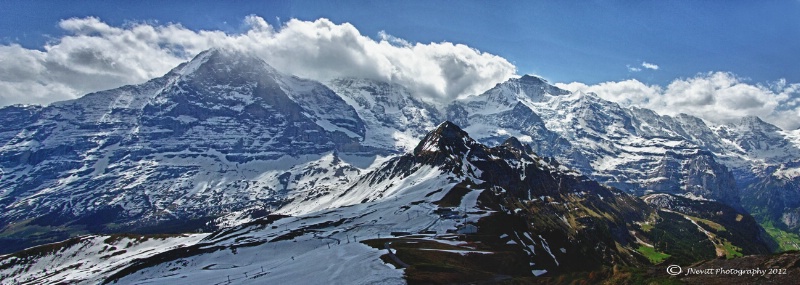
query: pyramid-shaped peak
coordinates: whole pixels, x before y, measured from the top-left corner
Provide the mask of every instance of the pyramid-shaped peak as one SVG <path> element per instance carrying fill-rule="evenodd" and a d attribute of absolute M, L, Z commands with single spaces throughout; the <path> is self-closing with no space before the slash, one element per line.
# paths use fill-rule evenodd
<path fill-rule="evenodd" d="M 517 92 L 523 92 L 532 98 L 540 98 L 543 94 L 558 95 L 565 95 L 570 93 L 570 92 L 559 88 L 549 83 L 543 78 L 533 75 L 524 75 L 519 78 L 513 78 L 498 86 L 504 85 L 513 90 L 517 90 Z"/>
<path fill-rule="evenodd" d="M 455 124 L 449 121 L 445 121 L 439 125 L 432 131 L 426 135 L 424 139 L 420 142 L 414 150 L 415 155 L 426 152 L 432 152 L 449 151 L 454 153 L 464 153 L 470 149 L 476 142 L 463 130 Z"/>
<path fill-rule="evenodd" d="M 262 62 L 264 61 L 253 52 L 227 48 L 213 48 L 205 51 L 209 57 L 218 59 L 219 60 L 224 60 L 229 62 L 234 61 L 258 61 Z"/>
<path fill-rule="evenodd" d="M 735 124 L 737 127 L 749 130 L 777 131 L 780 131 L 781 129 L 771 124 L 764 121 L 758 116 L 749 115 L 742 118 Z"/>
<path fill-rule="evenodd" d="M 749 116 L 742 117 L 739 122 L 740 125 L 756 125 L 765 124 L 765 123 L 760 117 L 752 115 L 747 115 Z"/>
<path fill-rule="evenodd" d="M 448 121 L 444 121 L 437 126 L 436 130 L 444 130 L 463 131 L 459 126 L 452 122 Z"/>
<path fill-rule="evenodd" d="M 511 136 L 502 143 L 501 146 L 505 146 L 514 149 L 525 151 L 526 149 L 525 145 L 520 142 L 516 137 Z"/>
<path fill-rule="evenodd" d="M 515 137 L 511 136 L 502 143 L 501 145 L 510 147 L 516 149 L 523 150 L 524 148 L 523 144 Z"/>
<path fill-rule="evenodd" d="M 532 75 L 526 74 L 519 78 L 518 81 L 522 83 L 535 84 L 549 84 L 546 80 L 540 77 Z"/>
<path fill-rule="evenodd" d="M 192 60 L 179 66 L 173 71 L 183 75 L 188 75 L 207 72 L 242 73 L 242 72 L 251 73 L 275 73 L 275 69 L 270 66 L 263 60 L 252 52 L 243 51 L 229 48 L 214 48 L 204 51 L 195 56 Z"/>
<path fill-rule="evenodd" d="M 513 149 L 515 149 L 524 153 L 532 154 L 533 152 L 532 147 L 531 149 L 530 145 L 524 144 L 515 137 L 511 136 L 502 143 L 501 146 L 507 147 Z"/>
<path fill-rule="evenodd" d="M 209 58 L 213 58 L 230 60 L 245 59 L 258 59 L 258 57 L 252 52 L 229 48 L 216 47 L 203 51 L 196 56 L 193 61 L 198 59 Z"/>
<path fill-rule="evenodd" d="M 457 125 L 449 121 L 445 121 L 440 124 L 437 127 L 431 134 L 437 135 L 437 136 L 450 139 L 457 139 L 462 140 L 465 138 L 469 138 L 468 134 Z"/>

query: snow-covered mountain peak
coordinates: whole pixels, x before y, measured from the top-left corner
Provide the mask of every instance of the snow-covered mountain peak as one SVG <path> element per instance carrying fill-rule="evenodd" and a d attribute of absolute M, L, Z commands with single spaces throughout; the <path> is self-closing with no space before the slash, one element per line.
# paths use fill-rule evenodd
<path fill-rule="evenodd" d="M 444 152 L 457 155 L 466 153 L 473 145 L 477 144 L 466 132 L 452 122 L 446 121 L 439 125 L 436 129 L 428 134 L 417 146 L 414 150 L 415 155 L 426 153 Z"/>
<path fill-rule="evenodd" d="M 240 84 L 258 77 L 277 77 L 280 73 L 259 57 L 252 53 L 223 49 L 211 49 L 200 53 L 190 61 L 174 69 L 173 72 L 180 74 L 185 78 L 197 78 L 204 80 L 213 81 L 218 84 L 227 83 Z"/>
<path fill-rule="evenodd" d="M 462 98 L 454 102 L 457 104 L 464 104 L 471 113 L 491 114 L 511 110 L 521 104 L 530 105 L 538 103 L 551 101 L 556 98 L 572 93 L 549 84 L 543 79 L 529 75 L 518 78 L 513 78 L 498 84 L 494 87 L 479 95 Z"/>
<path fill-rule="evenodd" d="M 535 99 L 541 98 L 544 94 L 553 95 L 551 96 L 567 95 L 571 92 L 559 88 L 550 84 L 542 78 L 531 75 L 525 75 L 519 78 L 509 80 L 508 83 L 516 86 L 518 93 L 522 93 L 530 98 Z"/>
<path fill-rule="evenodd" d="M 545 84 L 549 84 L 546 80 L 540 77 L 534 75 L 526 74 L 516 80 L 522 83 L 532 84 L 539 85 Z"/>
<path fill-rule="evenodd" d="M 446 103 L 428 104 L 410 88 L 373 79 L 341 78 L 323 84 L 279 72 L 256 55 L 217 48 L 203 52 L 166 75 L 142 84 L 94 93 L 75 100 L 44 107 L 11 107 L 0 109 L 0 205 L 4 210 L 0 222 L 23 221 L 55 214 L 63 225 L 85 217 L 103 216 L 109 219 L 92 225 L 103 231 L 105 226 L 124 225 L 128 229 L 185 220 L 190 217 L 238 217 L 276 208 L 295 214 L 386 198 L 403 187 L 395 181 L 417 171 L 442 171 L 423 175 L 455 175 L 472 179 L 505 181 L 503 188 L 531 201 L 539 195 L 520 186 L 523 180 L 537 185 L 553 171 L 571 168 L 602 183 L 637 194 L 649 191 L 677 194 L 690 193 L 738 206 L 740 198 L 734 174 L 752 181 L 760 174 L 797 179 L 800 135 L 796 130 L 793 137 L 753 116 L 735 124 L 709 128 L 701 119 L 687 115 L 663 116 L 647 109 L 624 107 L 590 93 L 573 93 L 557 88 L 541 78 L 527 75 L 504 82 L 481 94 Z M 543 190 L 565 190 L 557 178 Z M 360 180 L 387 159 L 382 171 Z M 398 160 L 390 154 L 414 151 Z"/>
<path fill-rule="evenodd" d="M 242 72 L 252 74 L 256 72 L 262 72 L 268 74 L 274 74 L 278 72 L 263 60 L 254 54 L 247 52 L 218 48 L 214 48 L 202 52 L 197 55 L 190 61 L 180 65 L 170 72 L 175 73 L 185 76 L 193 76 L 194 74 L 221 73 L 218 75 L 230 75 L 233 77 L 238 77 L 233 75 Z"/>
<path fill-rule="evenodd" d="M 728 125 L 734 128 L 738 131 L 749 131 L 772 132 L 777 132 L 782 130 L 776 126 L 771 124 L 764 121 L 758 116 L 746 116 L 735 122 Z"/>
<path fill-rule="evenodd" d="M 144 226 L 157 226 L 171 220 L 184 221 L 193 217 L 213 217 L 234 211 L 282 206 L 296 187 L 320 189 L 346 179 L 346 174 L 359 172 L 348 165 L 334 161 L 331 167 L 308 167 L 344 173 L 331 182 L 292 167 L 313 162 L 334 151 L 344 154 L 371 152 L 360 144 L 365 134 L 364 123 L 353 108 L 322 83 L 277 72 L 265 62 L 251 54 L 222 50 L 208 50 L 164 76 L 144 83 L 89 94 L 77 99 L 53 104 L 39 109 L 0 108 L 0 122 L 10 127 L 0 129 L 0 167 L 3 173 L 0 182 L 0 231 L 12 221 L 24 221 L 47 215 L 58 216 L 48 225 L 82 223 L 81 217 L 103 216 L 103 221 L 87 220 L 99 232 L 108 224 L 126 230 Z"/>
<path fill-rule="evenodd" d="M 752 164 L 796 161 L 797 150 L 787 134 L 755 117 L 747 118 L 736 124 L 714 126 L 697 117 L 684 114 L 665 116 L 646 109 L 622 106 L 591 93 L 571 93 L 551 85 L 547 81 L 535 76 L 526 75 L 506 81 L 479 95 L 460 98 L 443 107 L 437 107 L 441 112 L 440 121 L 428 116 L 427 123 L 447 120 L 459 125 L 476 140 L 491 146 L 501 145 L 510 135 L 530 146 L 535 153 L 555 158 L 560 162 L 608 185 L 640 194 L 648 190 L 675 194 L 687 192 L 727 202 L 736 207 L 739 203 L 738 190 L 730 169 L 737 173 L 751 170 Z M 343 86 L 336 90 L 352 105 L 364 106 L 372 111 L 368 114 L 382 114 L 386 105 L 374 99 L 389 90 L 404 90 L 396 87 L 382 89 L 380 84 L 362 84 L 355 88 Z M 381 124 L 380 128 L 371 128 L 388 135 L 380 137 L 397 139 L 398 129 L 409 135 L 416 135 L 407 128 Z M 394 95 L 409 94 L 414 91 L 399 92 Z M 434 148 L 437 144 L 431 143 L 423 146 Z M 788 163 L 785 169 L 793 168 L 795 164 Z M 363 116 L 368 126 L 371 119 Z M 393 141 L 386 141 L 383 145 L 390 145 Z M 403 118 L 419 118 L 407 115 Z M 416 138 L 422 138 L 417 131 Z"/>

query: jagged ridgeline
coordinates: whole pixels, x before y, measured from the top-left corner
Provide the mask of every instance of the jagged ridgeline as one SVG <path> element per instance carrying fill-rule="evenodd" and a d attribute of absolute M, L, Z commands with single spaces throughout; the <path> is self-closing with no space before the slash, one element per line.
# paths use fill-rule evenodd
<path fill-rule="evenodd" d="M 386 282 L 396 277 L 409 282 L 433 283 L 517 280 L 521 282 L 547 281 L 548 276 L 586 272 L 602 272 L 613 265 L 632 268 L 667 262 L 685 264 L 728 254 L 720 250 L 732 249 L 731 254 L 768 253 L 768 246 L 760 240 L 760 228 L 751 217 L 731 207 L 712 201 L 695 201 L 665 194 L 650 196 L 643 200 L 619 190 L 602 185 L 549 159 L 537 156 L 529 146 L 512 137 L 494 148 L 477 142 L 455 124 L 445 121 L 428 134 L 410 152 L 384 161 L 346 187 L 293 203 L 300 209 L 326 201 L 351 201 L 338 207 L 296 216 L 272 215 L 208 234 L 168 236 L 121 236 L 76 238 L 67 242 L 28 250 L 5 257 L 0 262 L 4 274 L 43 280 L 98 266 L 105 270 L 82 276 L 80 281 L 132 283 L 144 280 L 169 280 L 179 275 L 187 281 L 209 281 L 208 270 L 221 270 L 235 276 L 244 275 L 256 282 L 274 282 L 293 279 L 273 271 L 300 277 L 307 270 L 332 270 L 338 273 L 320 281 L 336 282 L 350 277 L 367 264 L 388 264 L 406 269 L 399 275 L 369 266 L 375 270 L 359 281 Z M 321 259 L 332 260 L 321 269 L 311 266 Z M 153 247 L 152 239 L 178 248 Z M 358 264 L 342 262 L 361 255 Z M 240 260 L 248 260 L 247 266 L 232 266 Z M 690 236 L 696 243 L 679 242 Z M 47 272 L 37 271 L 40 266 L 50 266 Z M 271 266 L 269 273 L 261 268 Z"/>
<path fill-rule="evenodd" d="M 0 162 L 4 171 L 0 186 L 2 253 L 18 250 L 30 245 L 61 240 L 76 234 L 128 232 L 153 233 L 175 233 L 214 229 L 213 219 L 231 211 L 250 209 L 256 211 L 277 207 L 285 203 L 288 182 L 279 178 L 293 166 L 316 160 L 334 151 L 357 152 L 367 149 L 358 145 L 365 132 L 364 124 L 355 111 L 330 89 L 319 83 L 282 74 L 254 56 L 222 50 L 212 50 L 200 54 L 189 63 L 182 64 L 165 75 L 142 84 L 89 94 L 75 100 L 60 102 L 41 108 L 8 107 L 1 110 L 2 118 L 17 118 L 4 126 Z"/>
<path fill-rule="evenodd" d="M 800 154 L 797 132 L 785 132 L 752 116 L 735 123 L 714 126 L 689 115 L 663 116 L 646 109 L 624 107 L 591 94 L 567 92 L 533 75 L 510 79 L 480 94 L 443 102 L 431 100 L 418 92 L 396 84 L 361 78 L 339 78 L 323 83 L 283 73 L 252 54 L 220 49 L 205 51 L 161 77 L 139 84 L 88 94 L 80 98 L 44 106 L 9 106 L 0 110 L 0 253 L 11 253 L 34 245 L 56 242 L 88 234 L 175 234 L 222 231 L 270 217 L 321 215 L 361 204 L 377 205 L 394 199 L 404 201 L 397 193 L 410 193 L 405 204 L 385 205 L 409 219 L 408 224 L 390 223 L 397 233 L 436 224 L 443 233 L 456 228 L 456 219 L 435 219 L 443 214 L 468 213 L 482 245 L 492 244 L 491 252 L 508 249 L 513 276 L 596 269 L 614 264 L 631 265 L 667 262 L 683 263 L 720 256 L 728 257 L 798 248 Z M 431 215 L 432 220 L 411 222 L 413 216 Z"/>

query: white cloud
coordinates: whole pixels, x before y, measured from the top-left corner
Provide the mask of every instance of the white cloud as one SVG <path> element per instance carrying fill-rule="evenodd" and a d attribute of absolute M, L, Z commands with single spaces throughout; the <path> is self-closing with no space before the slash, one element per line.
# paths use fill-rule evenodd
<path fill-rule="evenodd" d="M 445 100 L 462 95 L 479 93 L 513 76 L 516 71 L 514 66 L 502 57 L 482 52 L 464 45 L 445 42 L 424 44 L 412 43 L 381 32 L 377 41 L 363 35 L 349 23 L 336 24 L 326 19 L 311 21 L 290 20 L 281 27 L 275 28 L 258 16 L 248 16 L 243 20 L 249 29 L 240 34 L 229 34 L 219 31 L 194 31 L 177 24 L 130 23 L 121 27 L 111 26 L 94 17 L 62 20 L 58 25 L 68 34 L 43 47 L 43 51 L 27 49 L 17 45 L 0 45 L 0 106 L 18 103 L 44 104 L 55 101 L 74 98 L 89 92 L 142 82 L 164 74 L 170 69 L 201 51 L 214 47 L 223 47 L 241 49 L 258 54 L 277 69 L 289 73 L 322 81 L 344 76 L 373 78 L 398 83 L 420 92 L 422 97 L 433 100 Z"/>
<path fill-rule="evenodd" d="M 326 19 L 311 21 L 290 20 L 279 27 L 274 27 L 258 16 L 248 16 L 243 20 L 248 30 L 239 34 L 227 34 L 221 31 L 194 31 L 177 24 L 130 23 L 119 27 L 111 26 L 96 18 L 71 18 L 58 23 L 67 34 L 44 46 L 42 50 L 27 49 L 16 44 L 0 45 L 0 106 L 18 103 L 46 104 L 55 101 L 75 98 L 86 93 L 141 82 L 164 74 L 170 69 L 200 52 L 213 47 L 237 48 L 256 53 L 276 68 L 285 72 L 322 81 L 341 76 L 373 78 L 401 84 L 419 92 L 421 97 L 433 100 L 448 100 L 461 95 L 478 94 L 515 75 L 515 67 L 504 58 L 479 51 L 466 45 L 449 43 L 412 43 L 381 32 L 376 40 L 363 35 L 350 23 L 336 24 Z M 624 104 L 650 108 L 664 114 L 688 113 L 716 123 L 728 122 L 746 115 L 755 115 L 786 129 L 800 128 L 800 84 L 780 80 L 766 85 L 750 84 L 730 73 L 714 72 L 677 80 L 665 87 L 645 84 L 636 80 L 603 83 L 589 86 L 581 83 L 556 84 L 565 89 L 595 92 L 603 98 Z M 627 66 L 632 71 L 640 71 L 644 68 L 657 69 L 658 65 L 642 62 L 641 66 Z"/>
<path fill-rule="evenodd" d="M 646 62 L 642 62 L 641 66 L 647 69 L 656 70 L 660 69 L 658 65 Z"/>
<path fill-rule="evenodd" d="M 629 72 L 640 72 L 643 70 L 642 68 L 653 70 L 657 70 L 660 69 L 658 65 L 646 62 L 643 61 L 640 66 L 642 67 L 627 65 L 626 66 Z"/>
<path fill-rule="evenodd" d="M 733 74 L 724 72 L 711 72 L 691 78 L 675 80 L 665 87 L 654 85 L 647 85 L 635 79 L 616 82 L 608 82 L 592 85 L 574 82 L 567 84 L 560 83 L 555 85 L 571 91 L 593 92 L 602 98 L 619 103 L 625 106 L 635 106 L 652 109 L 662 114 L 672 115 L 684 113 L 699 117 L 713 123 L 726 123 L 735 121 L 745 116 L 758 116 L 768 122 L 785 129 L 796 129 L 800 127 L 800 83 L 787 84 L 783 79 L 766 86 L 759 84 L 751 84 Z"/>
<path fill-rule="evenodd" d="M 381 40 L 382 41 L 386 41 L 399 46 L 406 47 L 410 47 L 411 43 L 403 39 L 395 37 L 387 33 L 383 30 L 379 31 L 378 35 Z"/>

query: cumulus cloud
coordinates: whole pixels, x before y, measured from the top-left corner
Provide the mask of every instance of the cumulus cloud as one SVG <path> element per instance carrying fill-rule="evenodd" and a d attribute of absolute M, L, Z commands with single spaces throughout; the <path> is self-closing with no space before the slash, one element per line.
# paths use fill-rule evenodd
<path fill-rule="evenodd" d="M 380 31 L 379 31 L 378 35 L 381 40 L 382 41 L 386 41 L 394 44 L 397 45 L 405 47 L 410 47 L 411 43 L 403 39 L 395 37 L 387 33 L 383 30 L 382 30 Z"/>
<path fill-rule="evenodd" d="M 639 72 L 643 69 L 634 66 L 626 65 L 627 68 L 629 72 Z"/>
<path fill-rule="evenodd" d="M 658 65 L 646 62 L 642 62 L 641 66 L 647 69 L 656 70 L 660 69 Z"/>
<path fill-rule="evenodd" d="M 0 46 L 0 106 L 18 103 L 44 104 L 55 101 L 74 98 L 89 92 L 142 82 L 164 74 L 175 66 L 204 50 L 215 47 L 239 49 L 257 54 L 278 70 L 303 77 L 324 81 L 337 77 L 359 77 L 377 79 L 401 84 L 418 91 L 421 98 L 435 101 L 452 99 L 458 96 L 480 93 L 497 83 L 508 79 L 516 73 L 515 67 L 502 57 L 482 52 L 465 45 L 446 42 L 438 43 L 412 43 L 381 32 L 376 40 L 361 34 L 351 23 L 336 24 L 326 19 L 311 21 L 290 20 L 280 27 L 273 27 L 259 16 L 249 16 L 244 19 L 247 31 L 236 34 L 228 34 L 221 31 L 195 31 L 176 24 L 130 23 L 120 27 L 111 26 L 94 17 L 65 19 L 58 24 L 67 34 L 43 47 L 43 51 L 27 49 L 15 44 Z"/>
<path fill-rule="evenodd" d="M 398 83 L 416 91 L 421 98 L 433 101 L 446 101 L 464 95 L 478 94 L 511 77 L 516 73 L 515 67 L 504 58 L 479 51 L 466 45 L 450 43 L 412 43 L 381 31 L 375 39 L 361 34 L 353 25 L 347 23 L 337 24 L 325 19 L 310 21 L 291 20 L 278 27 L 272 26 L 259 16 L 248 16 L 243 21 L 246 27 L 243 33 L 231 34 L 220 31 L 192 30 L 177 24 L 129 23 L 122 26 L 111 26 L 94 17 L 65 19 L 58 24 L 65 34 L 44 46 L 41 50 L 28 49 L 16 44 L 0 45 L 0 106 L 21 103 L 45 104 L 55 101 L 75 98 L 86 93 L 142 82 L 161 75 L 204 50 L 215 47 L 239 49 L 259 55 L 278 70 L 303 77 L 324 81 L 337 77 L 363 77 Z M 780 80 L 769 84 L 751 84 L 730 73 L 714 72 L 674 81 L 666 87 L 645 84 L 636 80 L 630 80 L 589 85 L 580 83 L 558 84 L 563 88 L 575 91 L 594 92 L 603 98 L 627 105 L 650 108 L 664 114 L 688 113 L 715 123 L 729 122 L 747 115 L 756 115 L 785 129 L 800 128 L 800 84 Z M 640 66 L 627 66 L 631 71 L 656 70 L 659 66 L 643 61 Z"/>
<path fill-rule="evenodd" d="M 594 85 L 588 85 L 576 82 L 564 84 L 560 83 L 556 86 L 575 92 L 592 92 L 604 99 L 620 103 L 625 106 L 635 106 L 652 109 L 662 114 L 673 115 L 684 113 L 696 116 L 717 124 L 734 122 L 745 116 L 758 116 L 768 122 L 787 130 L 800 128 L 800 83 L 789 84 L 784 79 L 768 84 L 751 84 L 731 73 L 723 72 L 710 72 L 690 78 L 675 80 L 665 87 L 645 84 L 635 79 L 615 82 L 606 82 Z"/>

